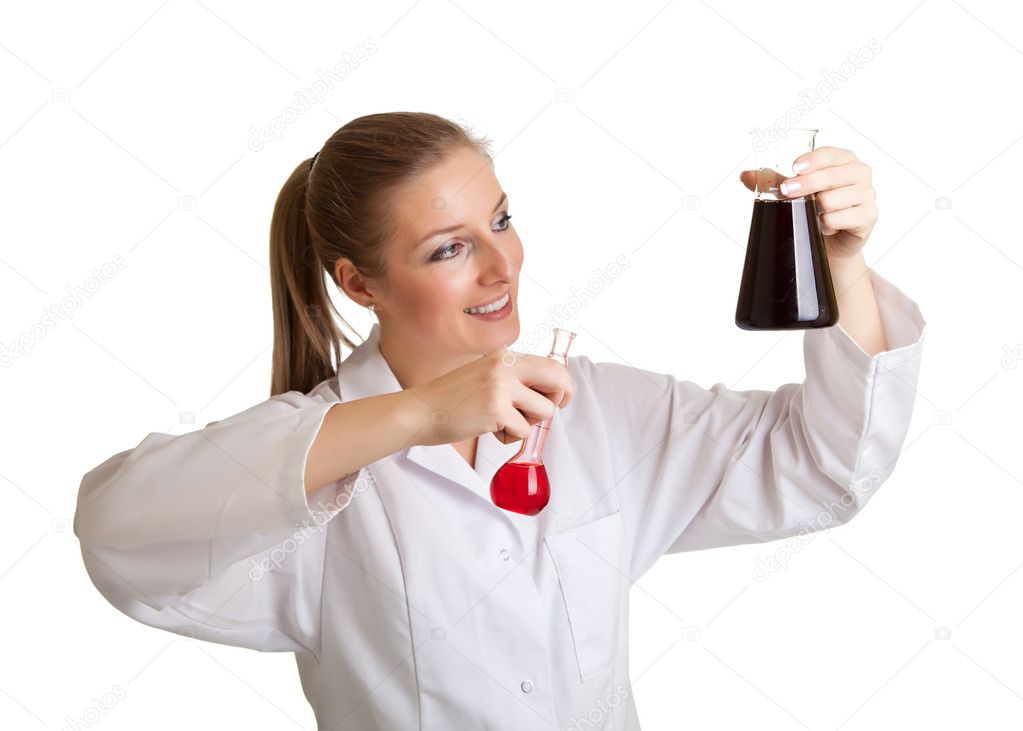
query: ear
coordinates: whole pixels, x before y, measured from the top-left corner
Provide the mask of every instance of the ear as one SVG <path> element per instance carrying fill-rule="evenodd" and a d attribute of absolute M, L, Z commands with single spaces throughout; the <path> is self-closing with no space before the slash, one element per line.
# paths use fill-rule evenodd
<path fill-rule="evenodd" d="M 349 298 L 358 304 L 365 306 L 371 299 L 366 290 L 366 281 L 350 259 L 342 257 L 335 261 L 333 272 L 335 282 Z"/>

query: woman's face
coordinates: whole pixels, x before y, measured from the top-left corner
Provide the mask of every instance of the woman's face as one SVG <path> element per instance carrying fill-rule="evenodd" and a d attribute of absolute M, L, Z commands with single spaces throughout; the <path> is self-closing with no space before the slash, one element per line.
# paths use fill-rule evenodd
<path fill-rule="evenodd" d="M 387 335 L 389 352 L 429 354 L 438 361 L 485 353 L 513 344 L 520 334 L 517 300 L 518 276 L 524 258 L 521 242 L 510 222 L 509 201 L 496 178 L 490 161 L 467 147 L 456 152 L 400 190 L 392 200 L 395 212 L 394 235 L 386 253 L 389 270 L 386 283 L 367 282 L 367 290 L 374 295 L 382 333 Z M 466 313 L 464 309 L 492 302 L 508 294 L 509 300 L 500 319 L 485 319 Z"/>

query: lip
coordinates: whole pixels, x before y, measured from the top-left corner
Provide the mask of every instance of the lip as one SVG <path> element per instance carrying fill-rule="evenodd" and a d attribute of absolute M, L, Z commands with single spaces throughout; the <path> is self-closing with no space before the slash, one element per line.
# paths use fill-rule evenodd
<path fill-rule="evenodd" d="M 497 296 L 492 299 L 479 304 L 469 306 L 463 309 L 467 309 L 470 307 L 480 308 L 496 302 L 501 299 L 506 295 L 510 295 L 510 290 L 507 291 Z"/>
<path fill-rule="evenodd" d="M 501 309 L 491 312 L 483 314 L 469 314 L 468 316 L 480 321 L 493 322 L 501 321 L 511 316 L 514 308 L 514 303 L 509 294 L 507 302 Z"/>

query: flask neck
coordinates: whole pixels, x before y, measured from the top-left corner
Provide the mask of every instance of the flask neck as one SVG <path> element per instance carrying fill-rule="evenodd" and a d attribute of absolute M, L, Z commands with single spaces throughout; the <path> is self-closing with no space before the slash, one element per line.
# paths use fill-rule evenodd
<path fill-rule="evenodd" d="M 533 425 L 522 446 L 519 451 L 509 462 L 539 464 L 543 464 L 542 453 L 548 437 L 553 416 L 537 424 Z M 567 352 L 577 334 L 560 328 L 554 328 L 554 339 L 550 353 L 546 357 L 557 361 L 568 367 Z"/>

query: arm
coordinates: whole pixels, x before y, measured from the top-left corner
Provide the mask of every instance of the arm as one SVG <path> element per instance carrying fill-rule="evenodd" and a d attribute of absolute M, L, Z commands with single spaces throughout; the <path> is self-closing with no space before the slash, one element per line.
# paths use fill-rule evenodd
<path fill-rule="evenodd" d="M 336 404 L 328 410 L 308 454 L 304 482 L 306 493 L 311 493 L 326 484 L 358 471 L 364 466 L 414 444 L 419 423 L 410 407 L 409 394 L 405 390 L 397 392 Z"/>
<path fill-rule="evenodd" d="M 839 326 L 804 332 L 803 346 L 806 374 L 803 384 L 787 383 L 774 390 L 731 391 L 722 383 L 707 389 L 672 376 L 611 363 L 579 362 L 591 386 L 605 427 L 631 553 L 631 579 L 636 580 L 664 553 L 772 540 L 845 522 L 861 509 L 880 484 L 891 474 L 908 430 L 918 377 L 925 323 L 916 304 L 872 269 L 869 276 L 877 295 L 879 314 L 891 349 L 870 356 Z"/>
<path fill-rule="evenodd" d="M 829 258 L 829 267 L 838 303 L 839 323 L 844 331 L 852 338 L 867 355 L 872 356 L 888 349 L 884 331 L 868 269 L 862 251 L 846 259 L 834 257 Z"/>
<path fill-rule="evenodd" d="M 291 390 L 230 417 L 184 435 L 151 433 L 135 447 L 118 453 L 83 476 L 74 523 L 88 574 L 97 588 L 117 609 L 145 624 L 207 640 L 261 650 L 318 653 L 319 615 L 326 523 L 347 506 L 365 465 L 382 455 L 376 444 L 388 446 L 401 414 L 386 411 L 387 397 L 375 397 L 343 404 Z M 314 442 L 318 445 L 306 471 Z M 320 485 L 309 492 L 305 485 Z M 325 423 L 330 431 L 321 436 Z"/>

